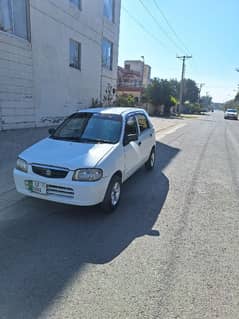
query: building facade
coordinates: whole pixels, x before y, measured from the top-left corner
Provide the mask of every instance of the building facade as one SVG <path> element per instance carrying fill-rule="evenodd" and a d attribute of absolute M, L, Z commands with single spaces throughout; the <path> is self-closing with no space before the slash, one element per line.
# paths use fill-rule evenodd
<path fill-rule="evenodd" d="M 138 60 L 128 60 L 124 62 L 124 68 L 118 66 L 117 95 L 131 95 L 135 98 L 136 102 L 140 102 L 141 97 L 144 89 L 150 84 L 151 72 L 151 67 L 142 61 Z"/>
<path fill-rule="evenodd" d="M 42 1 L 36 0 L 0 0 L 0 129 L 42 126 L 60 122 L 64 117 L 77 110 L 91 105 L 92 99 L 101 101 L 104 95 L 104 91 L 109 85 L 116 89 L 117 81 L 117 73 L 120 15 L 120 0 L 46 0 Z"/>

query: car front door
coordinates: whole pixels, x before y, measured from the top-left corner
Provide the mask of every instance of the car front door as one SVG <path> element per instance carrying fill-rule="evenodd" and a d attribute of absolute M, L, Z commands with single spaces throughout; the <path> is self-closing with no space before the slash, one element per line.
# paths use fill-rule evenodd
<path fill-rule="evenodd" d="M 142 164 L 146 162 L 148 159 L 150 155 L 152 148 L 154 144 L 154 130 L 151 126 L 145 114 L 143 113 L 137 113 L 136 116 L 137 121 L 139 129 L 139 138 L 140 150 L 141 154 Z"/>
<path fill-rule="evenodd" d="M 126 180 L 129 177 L 140 167 L 141 163 L 141 158 L 140 143 L 138 138 L 139 134 L 138 127 L 136 119 L 134 115 L 130 116 L 126 119 L 124 137 L 124 142 L 123 140 L 124 148 L 124 166 L 125 170 L 124 175 Z M 127 136 L 132 135 L 133 135 L 136 134 L 137 138 L 137 140 L 129 142 L 127 140 Z"/>

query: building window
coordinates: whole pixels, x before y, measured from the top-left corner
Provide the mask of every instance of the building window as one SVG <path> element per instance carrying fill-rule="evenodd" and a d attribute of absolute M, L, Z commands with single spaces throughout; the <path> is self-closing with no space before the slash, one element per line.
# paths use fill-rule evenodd
<path fill-rule="evenodd" d="M 125 64 L 125 69 L 128 71 L 130 71 L 130 64 Z"/>
<path fill-rule="evenodd" d="M 81 70 L 81 44 L 78 42 L 71 39 L 70 40 L 70 61 L 69 66 L 77 69 Z"/>
<path fill-rule="evenodd" d="M 114 22 L 114 0 L 104 0 L 104 16 L 108 18 L 111 22 Z"/>
<path fill-rule="evenodd" d="M 70 0 L 70 4 L 71 3 L 76 6 L 80 11 L 81 9 L 81 0 Z"/>
<path fill-rule="evenodd" d="M 25 39 L 30 40 L 30 34 L 29 11 L 29 0 L 0 0 L 0 30 L 3 31 L 7 32 L 12 33 L 20 37 Z"/>
<path fill-rule="evenodd" d="M 113 54 L 113 43 L 108 40 L 104 38 L 102 42 L 102 65 L 103 67 L 109 69 L 107 70 L 112 70 Z"/>

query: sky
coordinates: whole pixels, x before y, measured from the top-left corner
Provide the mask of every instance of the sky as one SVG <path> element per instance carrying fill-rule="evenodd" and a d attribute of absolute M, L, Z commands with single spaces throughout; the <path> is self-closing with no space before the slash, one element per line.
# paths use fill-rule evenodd
<path fill-rule="evenodd" d="M 125 60 L 133 59 L 137 60 L 144 56 L 145 62 L 152 66 L 152 77 L 167 78 L 176 78 L 180 81 L 181 73 L 181 61 L 175 57 L 178 55 L 192 55 L 192 59 L 189 59 L 186 63 L 186 78 L 190 78 L 196 81 L 196 83 L 205 83 L 201 94 L 204 95 L 208 92 L 213 98 L 213 102 L 224 102 L 233 98 L 236 94 L 239 82 L 239 74 L 234 69 L 239 66 L 239 0 L 137 0 L 121 0 L 121 19 L 119 53 L 119 65 L 123 66 Z M 168 21 L 169 25 L 167 23 L 163 17 Z"/>

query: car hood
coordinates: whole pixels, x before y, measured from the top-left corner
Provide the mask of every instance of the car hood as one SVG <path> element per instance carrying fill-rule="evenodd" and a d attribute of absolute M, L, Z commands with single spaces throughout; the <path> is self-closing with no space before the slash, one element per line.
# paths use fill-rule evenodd
<path fill-rule="evenodd" d="M 20 157 L 27 161 L 29 163 L 35 163 L 55 166 L 67 168 L 71 170 L 82 168 L 95 167 L 100 160 L 114 148 L 114 145 L 110 144 L 95 144 L 81 143 L 59 140 L 55 140 L 50 138 L 46 138 L 37 143 L 30 147 L 20 154 L 19 158 Z"/>
<path fill-rule="evenodd" d="M 231 115 L 237 115 L 237 113 L 235 112 L 226 112 L 226 114 Z"/>

